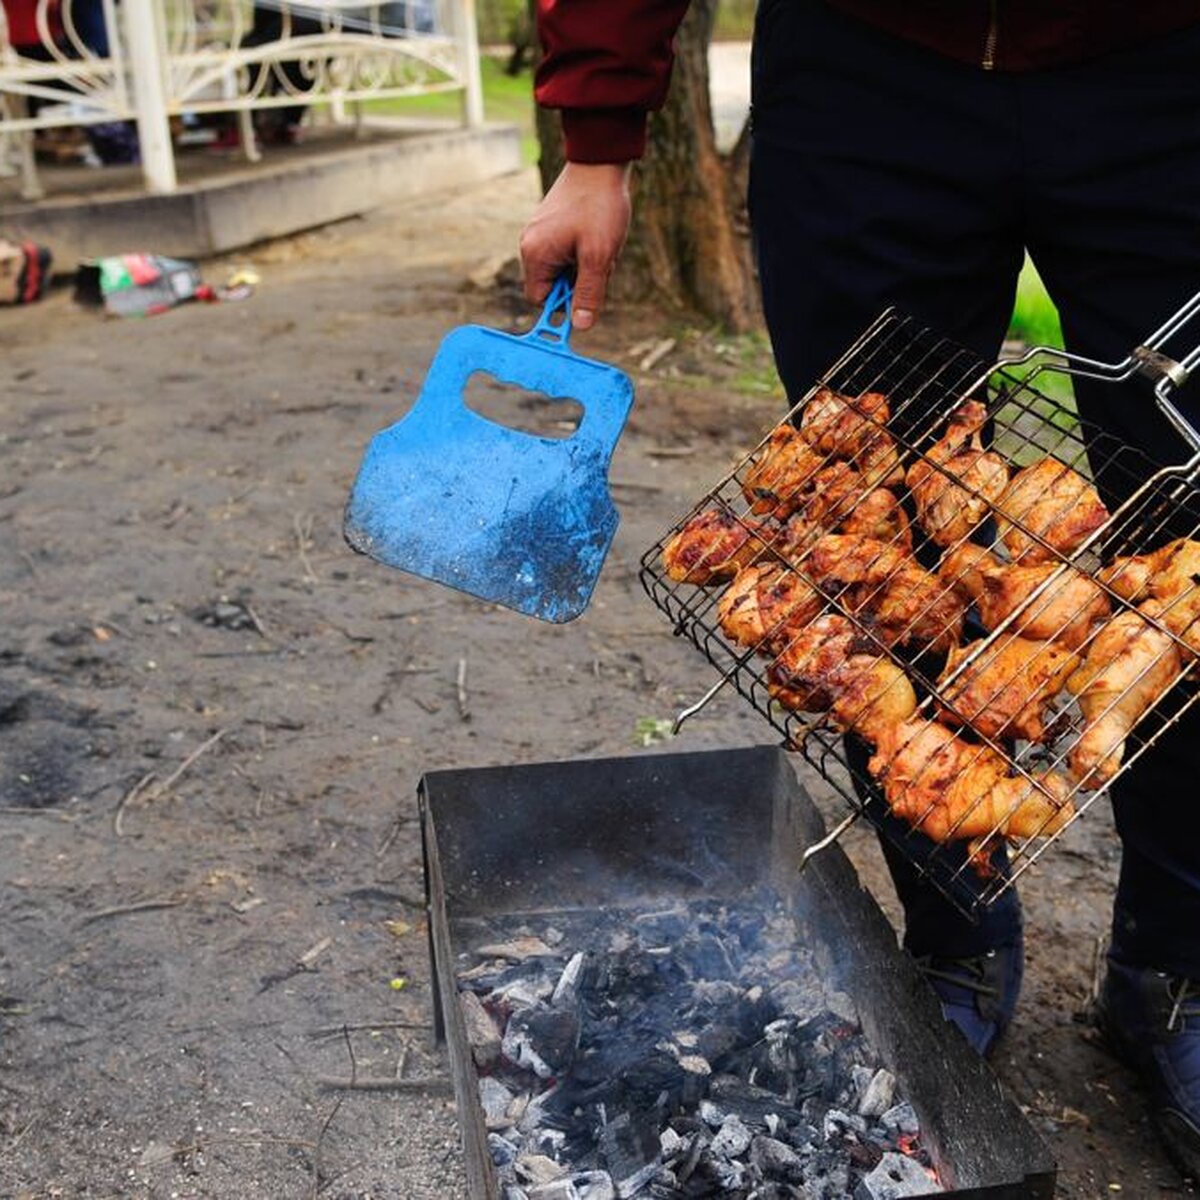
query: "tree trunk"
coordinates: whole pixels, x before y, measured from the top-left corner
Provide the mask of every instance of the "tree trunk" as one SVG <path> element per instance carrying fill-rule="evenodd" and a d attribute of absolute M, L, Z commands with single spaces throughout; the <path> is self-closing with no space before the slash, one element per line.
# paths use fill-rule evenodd
<path fill-rule="evenodd" d="M 674 308 L 687 308 L 717 320 L 733 331 L 744 331 L 757 325 L 758 302 L 744 217 L 744 170 L 731 170 L 716 149 L 710 103 L 707 55 L 717 0 L 693 0 L 676 40 L 676 58 L 669 97 L 663 110 L 650 116 L 648 152 L 634 172 L 634 215 L 630 236 L 612 284 L 613 296 L 633 300 L 654 300 Z M 545 189 L 554 181 L 564 161 L 558 114 L 538 110 L 539 168 Z"/>

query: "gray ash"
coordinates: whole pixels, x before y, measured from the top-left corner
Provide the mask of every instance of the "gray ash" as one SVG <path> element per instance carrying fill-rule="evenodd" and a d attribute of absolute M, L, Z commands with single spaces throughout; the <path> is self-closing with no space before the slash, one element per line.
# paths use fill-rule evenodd
<path fill-rule="evenodd" d="M 775 897 L 763 894 L 735 905 L 710 900 L 653 911 L 622 909 L 514 917 L 481 925 L 473 958 L 463 958 L 457 978 L 480 1081 L 480 1096 L 503 1200 L 685 1200 L 707 1196 L 755 1200 L 890 1200 L 942 1191 L 920 1146 L 917 1119 L 862 1033 L 852 1000 L 825 983 L 793 920 Z"/>

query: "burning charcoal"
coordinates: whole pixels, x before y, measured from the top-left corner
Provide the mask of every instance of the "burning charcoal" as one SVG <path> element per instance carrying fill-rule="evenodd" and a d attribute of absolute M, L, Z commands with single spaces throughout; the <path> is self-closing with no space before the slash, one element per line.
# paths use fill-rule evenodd
<path fill-rule="evenodd" d="M 528 974 L 510 981 L 492 991 L 490 999 L 513 1009 L 526 1009 L 534 1007 L 551 998 L 556 980 L 542 971 L 536 974 Z"/>
<path fill-rule="evenodd" d="M 865 1090 L 861 1091 L 858 1107 L 859 1115 L 869 1118 L 879 1118 L 890 1109 L 895 1091 L 895 1078 L 887 1069 L 879 1068 L 870 1078 Z"/>
<path fill-rule="evenodd" d="M 573 1175 L 571 1179 L 580 1200 L 617 1200 L 617 1194 L 610 1176 L 606 1171 L 587 1171 Z"/>
<path fill-rule="evenodd" d="M 569 1178 L 562 1178 L 551 1182 L 532 1187 L 527 1190 L 528 1200 L 579 1200 L 579 1193 Z"/>
<path fill-rule="evenodd" d="M 713 1138 L 711 1145 L 711 1152 L 721 1158 L 737 1158 L 748 1150 L 753 1134 L 736 1113 L 731 1113 L 723 1120 L 719 1129 Z"/>
<path fill-rule="evenodd" d="M 475 993 L 468 991 L 458 993 L 465 1025 L 466 1036 L 471 1047 L 473 1060 L 480 1069 L 489 1067 L 501 1054 L 501 1035 L 494 1022 Z"/>
<path fill-rule="evenodd" d="M 585 956 L 583 952 L 579 952 L 571 957 L 556 983 L 551 999 L 552 1006 L 574 1006 L 577 1001 L 584 972 Z"/>
<path fill-rule="evenodd" d="M 731 1111 L 736 1112 L 743 1121 L 759 1132 L 766 1130 L 766 1116 L 773 1113 L 789 1125 L 801 1120 L 801 1112 L 786 1103 L 783 1097 L 744 1081 L 736 1076 L 724 1074 L 714 1077 L 709 1089 L 709 1104 L 715 1107 L 722 1115 L 717 1124 Z M 702 1105 L 701 1117 L 705 1116 Z"/>
<path fill-rule="evenodd" d="M 691 915 L 684 908 L 674 908 L 668 910 L 639 914 L 633 919 L 633 927 L 640 939 L 647 945 L 675 945 L 691 930 L 692 920 Z"/>
<path fill-rule="evenodd" d="M 496 1133 L 489 1133 L 487 1138 L 490 1155 L 493 1163 L 497 1168 L 514 1164 L 519 1152 L 517 1146 Z"/>
<path fill-rule="evenodd" d="M 825 1011 L 825 996 L 817 981 L 809 979 L 786 979 L 770 988 L 769 997 L 782 1014 L 792 1016 L 801 1021 L 807 1021 Z"/>
<path fill-rule="evenodd" d="M 502 1053 L 512 1063 L 532 1071 L 540 1078 L 546 1079 L 563 1073 L 569 1066 L 578 1048 L 580 1033 L 579 1013 L 573 1010 L 541 1006 L 513 1013 L 510 1018 L 502 1041 Z"/>
<path fill-rule="evenodd" d="M 865 1133 L 867 1129 L 867 1122 L 861 1117 L 856 1114 L 849 1114 L 837 1109 L 830 1109 L 825 1115 L 822 1131 L 825 1140 L 828 1141 L 842 1137 L 849 1133 L 860 1135 Z"/>
<path fill-rule="evenodd" d="M 601 1136 L 601 1155 L 618 1195 L 623 1200 L 632 1196 L 656 1174 L 660 1163 L 660 1149 L 657 1134 L 650 1126 L 642 1124 L 634 1125 L 630 1113 L 624 1112 L 606 1125 Z"/>
<path fill-rule="evenodd" d="M 894 1137 L 900 1135 L 915 1136 L 920 1132 L 919 1122 L 914 1109 L 907 1101 L 894 1106 L 886 1111 L 880 1118 L 880 1122 L 888 1133 Z"/>
<path fill-rule="evenodd" d="M 566 1176 L 567 1170 L 552 1159 L 544 1155 L 525 1154 L 516 1160 L 515 1166 L 518 1177 L 528 1186 L 536 1186 L 551 1183 Z"/>
<path fill-rule="evenodd" d="M 741 997 L 741 990 L 734 984 L 726 980 L 716 979 L 701 979 L 693 985 L 693 994 L 696 1004 L 722 1009 L 734 1005 Z"/>
<path fill-rule="evenodd" d="M 688 933 L 678 945 L 678 952 L 687 963 L 693 977 L 706 980 L 735 978 L 737 973 L 730 959 L 728 949 L 720 938 L 711 933 L 700 934 Z"/>
<path fill-rule="evenodd" d="M 878 1166 L 861 1180 L 854 1194 L 854 1200 L 901 1200 L 906 1197 L 929 1195 L 941 1190 L 936 1182 L 916 1160 L 899 1153 L 886 1153 L 882 1158 Z"/>
<path fill-rule="evenodd" d="M 718 1184 L 727 1192 L 736 1193 L 747 1187 L 747 1174 L 745 1164 L 735 1160 L 730 1161 L 719 1159 L 713 1159 L 710 1164 L 712 1174 Z"/>
<path fill-rule="evenodd" d="M 857 1008 L 852 998 L 843 991 L 832 991 L 827 994 L 825 1001 L 825 1008 L 831 1013 L 846 1023 L 856 1028 L 860 1027 L 860 1020 Z"/>
<path fill-rule="evenodd" d="M 486 1076 L 479 1079 L 479 1096 L 481 1106 L 484 1112 L 486 1124 L 489 1129 L 497 1129 L 509 1126 L 513 1123 L 508 1117 L 509 1107 L 514 1099 L 514 1093 L 502 1083 L 493 1077 Z"/>
<path fill-rule="evenodd" d="M 678 1134 L 674 1129 L 669 1126 L 660 1133 L 660 1147 L 662 1158 L 667 1160 L 686 1147 L 687 1143 L 686 1139 Z"/>
<path fill-rule="evenodd" d="M 558 957 L 559 953 L 541 939 L 533 936 L 524 936 L 504 942 L 487 944 L 476 948 L 474 953 L 481 958 L 493 958 L 507 959 L 517 962 L 523 962 L 528 959 L 539 957 Z"/>
<path fill-rule="evenodd" d="M 768 1179 L 790 1182 L 800 1182 L 803 1177 L 802 1159 L 788 1144 L 772 1138 L 759 1135 L 754 1137 L 750 1145 L 749 1162 L 755 1167 Z"/>

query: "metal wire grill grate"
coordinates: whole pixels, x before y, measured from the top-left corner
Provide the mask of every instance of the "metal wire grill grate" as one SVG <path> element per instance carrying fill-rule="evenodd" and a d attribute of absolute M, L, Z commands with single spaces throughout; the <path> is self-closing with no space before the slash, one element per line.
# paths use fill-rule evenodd
<path fill-rule="evenodd" d="M 836 789 L 855 816 L 866 817 L 969 915 L 996 900 L 1196 700 L 1190 679 L 1200 636 L 1200 540 L 1200 515 L 1195 463 L 1161 469 L 1137 449 L 1079 419 L 1061 379 L 1075 372 L 1123 381 L 1135 372 L 1131 360 L 1100 372 L 1059 359 L 990 365 L 900 313 L 885 313 L 766 437 L 643 556 L 641 578 L 649 597 L 720 673 L 715 684 L 681 721 L 727 686 L 736 690 Z M 1128 558 L 1158 553 L 1152 566 Z"/>

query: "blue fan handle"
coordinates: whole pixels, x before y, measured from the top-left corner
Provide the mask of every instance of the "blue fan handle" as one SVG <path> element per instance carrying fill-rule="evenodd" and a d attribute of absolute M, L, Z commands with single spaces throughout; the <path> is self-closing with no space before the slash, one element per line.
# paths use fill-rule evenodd
<path fill-rule="evenodd" d="M 556 279 L 544 304 L 540 317 L 529 333 L 525 336 L 527 340 L 556 343 L 567 350 L 572 326 L 571 317 L 571 305 L 573 290 L 570 277 L 564 273 Z M 560 322 L 554 323 L 553 318 L 559 313 L 563 314 Z"/>

